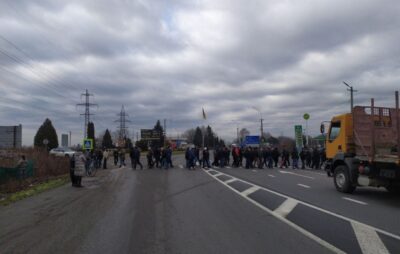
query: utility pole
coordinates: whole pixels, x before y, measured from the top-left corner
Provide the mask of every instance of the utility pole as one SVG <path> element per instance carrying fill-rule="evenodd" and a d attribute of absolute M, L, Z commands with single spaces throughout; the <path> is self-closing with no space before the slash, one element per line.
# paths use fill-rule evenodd
<path fill-rule="evenodd" d="M 263 120 L 265 119 L 261 118 L 260 119 L 260 126 L 261 136 L 260 134 L 261 140 L 263 137 Z M 260 141 L 262 142 L 262 140 Z"/>
<path fill-rule="evenodd" d="M 351 108 L 350 112 L 352 112 L 354 105 L 354 92 L 357 92 L 357 90 L 355 90 L 354 91 L 353 86 L 351 86 L 345 82 L 343 80 L 343 84 L 347 86 L 349 88 L 346 90 L 350 91 L 350 96 L 351 96 L 350 100 Z"/>
<path fill-rule="evenodd" d="M 167 137 L 166 139 L 167 131 L 166 130 L 167 126 L 166 125 L 167 119 L 164 119 L 164 124 L 163 128 L 164 132 L 163 135 L 164 133 L 164 146 L 166 146 L 166 145 L 167 139 L 166 141 Z"/>
<path fill-rule="evenodd" d="M 123 104 L 120 113 L 116 115 L 119 116 L 119 119 L 114 121 L 119 123 L 118 130 L 119 128 L 119 142 L 122 142 L 127 136 L 127 132 L 128 128 L 126 125 L 127 122 L 130 122 L 130 120 L 126 119 L 130 116 L 127 114 L 126 113 L 124 107 L 124 105 Z"/>
<path fill-rule="evenodd" d="M 90 122 L 90 116 L 95 114 L 90 113 L 90 108 L 95 106 L 98 107 L 98 105 L 93 103 L 90 103 L 90 96 L 93 96 L 93 94 L 89 94 L 88 90 L 86 88 L 86 92 L 83 94 L 81 94 L 81 98 L 83 96 L 85 96 L 85 101 L 86 102 L 77 104 L 77 106 L 84 106 L 85 108 L 85 113 L 79 115 L 84 115 L 85 117 L 84 136 L 84 138 L 87 138 L 88 136 L 87 130 L 89 122 Z"/>
<path fill-rule="evenodd" d="M 73 132 L 69 131 L 69 146 L 72 147 L 72 133 Z"/>

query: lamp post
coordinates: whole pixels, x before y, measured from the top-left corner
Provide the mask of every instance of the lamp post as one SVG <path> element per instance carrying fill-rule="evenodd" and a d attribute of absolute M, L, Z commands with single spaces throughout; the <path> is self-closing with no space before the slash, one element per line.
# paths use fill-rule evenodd
<path fill-rule="evenodd" d="M 343 80 L 343 84 L 349 88 L 346 90 L 350 91 L 350 97 L 351 95 L 350 102 L 351 109 L 350 111 L 352 114 L 352 112 L 354 105 L 354 92 L 357 92 L 357 90 L 355 90 L 354 91 L 353 86 L 351 86 L 345 82 Z"/>

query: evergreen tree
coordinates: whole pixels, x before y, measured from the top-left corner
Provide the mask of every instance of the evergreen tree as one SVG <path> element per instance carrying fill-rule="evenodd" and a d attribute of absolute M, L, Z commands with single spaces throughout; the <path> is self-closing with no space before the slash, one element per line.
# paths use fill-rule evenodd
<path fill-rule="evenodd" d="M 197 127 L 195 133 L 193 142 L 195 146 L 201 147 L 202 145 L 202 133 L 200 127 Z"/>
<path fill-rule="evenodd" d="M 55 129 L 53 126 L 51 121 L 47 118 L 44 122 L 39 128 L 34 138 L 34 146 L 37 147 L 47 147 L 43 144 L 43 140 L 47 139 L 48 140 L 48 144 L 47 145 L 48 150 L 59 147 L 58 146 L 58 137 Z"/>
<path fill-rule="evenodd" d="M 151 143 L 153 143 L 153 146 L 160 147 L 164 146 L 164 142 L 165 138 L 164 133 L 165 135 L 163 127 L 161 125 L 160 120 L 157 120 L 157 122 L 155 126 L 154 125 L 154 130 L 160 133 L 160 138 L 159 140 L 155 140 Z"/>
<path fill-rule="evenodd" d="M 87 128 L 88 137 L 86 138 L 94 140 L 93 141 L 93 145 L 94 149 L 96 147 L 95 140 L 95 129 L 94 124 L 93 122 L 89 122 Z"/>
<path fill-rule="evenodd" d="M 206 129 L 205 142 L 205 146 L 209 147 L 213 147 L 215 136 L 214 138 L 214 134 L 211 127 L 209 126 L 208 125 Z"/>
<path fill-rule="evenodd" d="M 111 135 L 108 129 L 107 128 L 103 137 L 102 144 L 102 148 L 104 148 L 109 149 L 113 147 Z"/>

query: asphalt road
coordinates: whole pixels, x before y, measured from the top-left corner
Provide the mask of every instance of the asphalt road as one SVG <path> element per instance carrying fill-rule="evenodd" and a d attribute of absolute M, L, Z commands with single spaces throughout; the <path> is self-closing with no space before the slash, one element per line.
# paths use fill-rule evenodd
<path fill-rule="evenodd" d="M 380 190 L 361 190 L 354 195 L 345 196 L 335 191 L 330 179 L 319 172 L 284 170 L 249 170 L 232 168 L 189 171 L 183 168 L 184 163 L 183 154 L 174 158 L 175 168 L 170 170 L 133 170 L 129 167 L 102 171 L 93 178 L 84 179 L 84 188 L 73 188 L 67 185 L 5 207 L 0 207 L 0 253 L 328 253 L 337 252 L 360 253 L 400 253 L 400 241 L 397 237 L 400 231 L 400 199 Z"/>

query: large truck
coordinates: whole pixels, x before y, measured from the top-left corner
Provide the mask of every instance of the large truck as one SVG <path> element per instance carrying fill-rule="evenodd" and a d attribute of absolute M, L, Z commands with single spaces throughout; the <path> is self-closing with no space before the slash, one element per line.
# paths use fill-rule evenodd
<path fill-rule="evenodd" d="M 358 186 L 365 186 L 384 187 L 391 192 L 400 193 L 400 123 L 399 94 L 396 90 L 395 97 L 395 108 L 381 107 L 376 107 L 372 98 L 370 106 L 355 106 L 350 113 L 334 116 L 330 122 L 328 132 L 326 136 L 326 152 L 327 162 L 325 168 L 329 176 L 333 176 L 333 181 L 335 186 L 338 191 L 346 193 L 352 193 Z M 325 133 L 324 122 L 321 126 L 321 132 Z"/>

